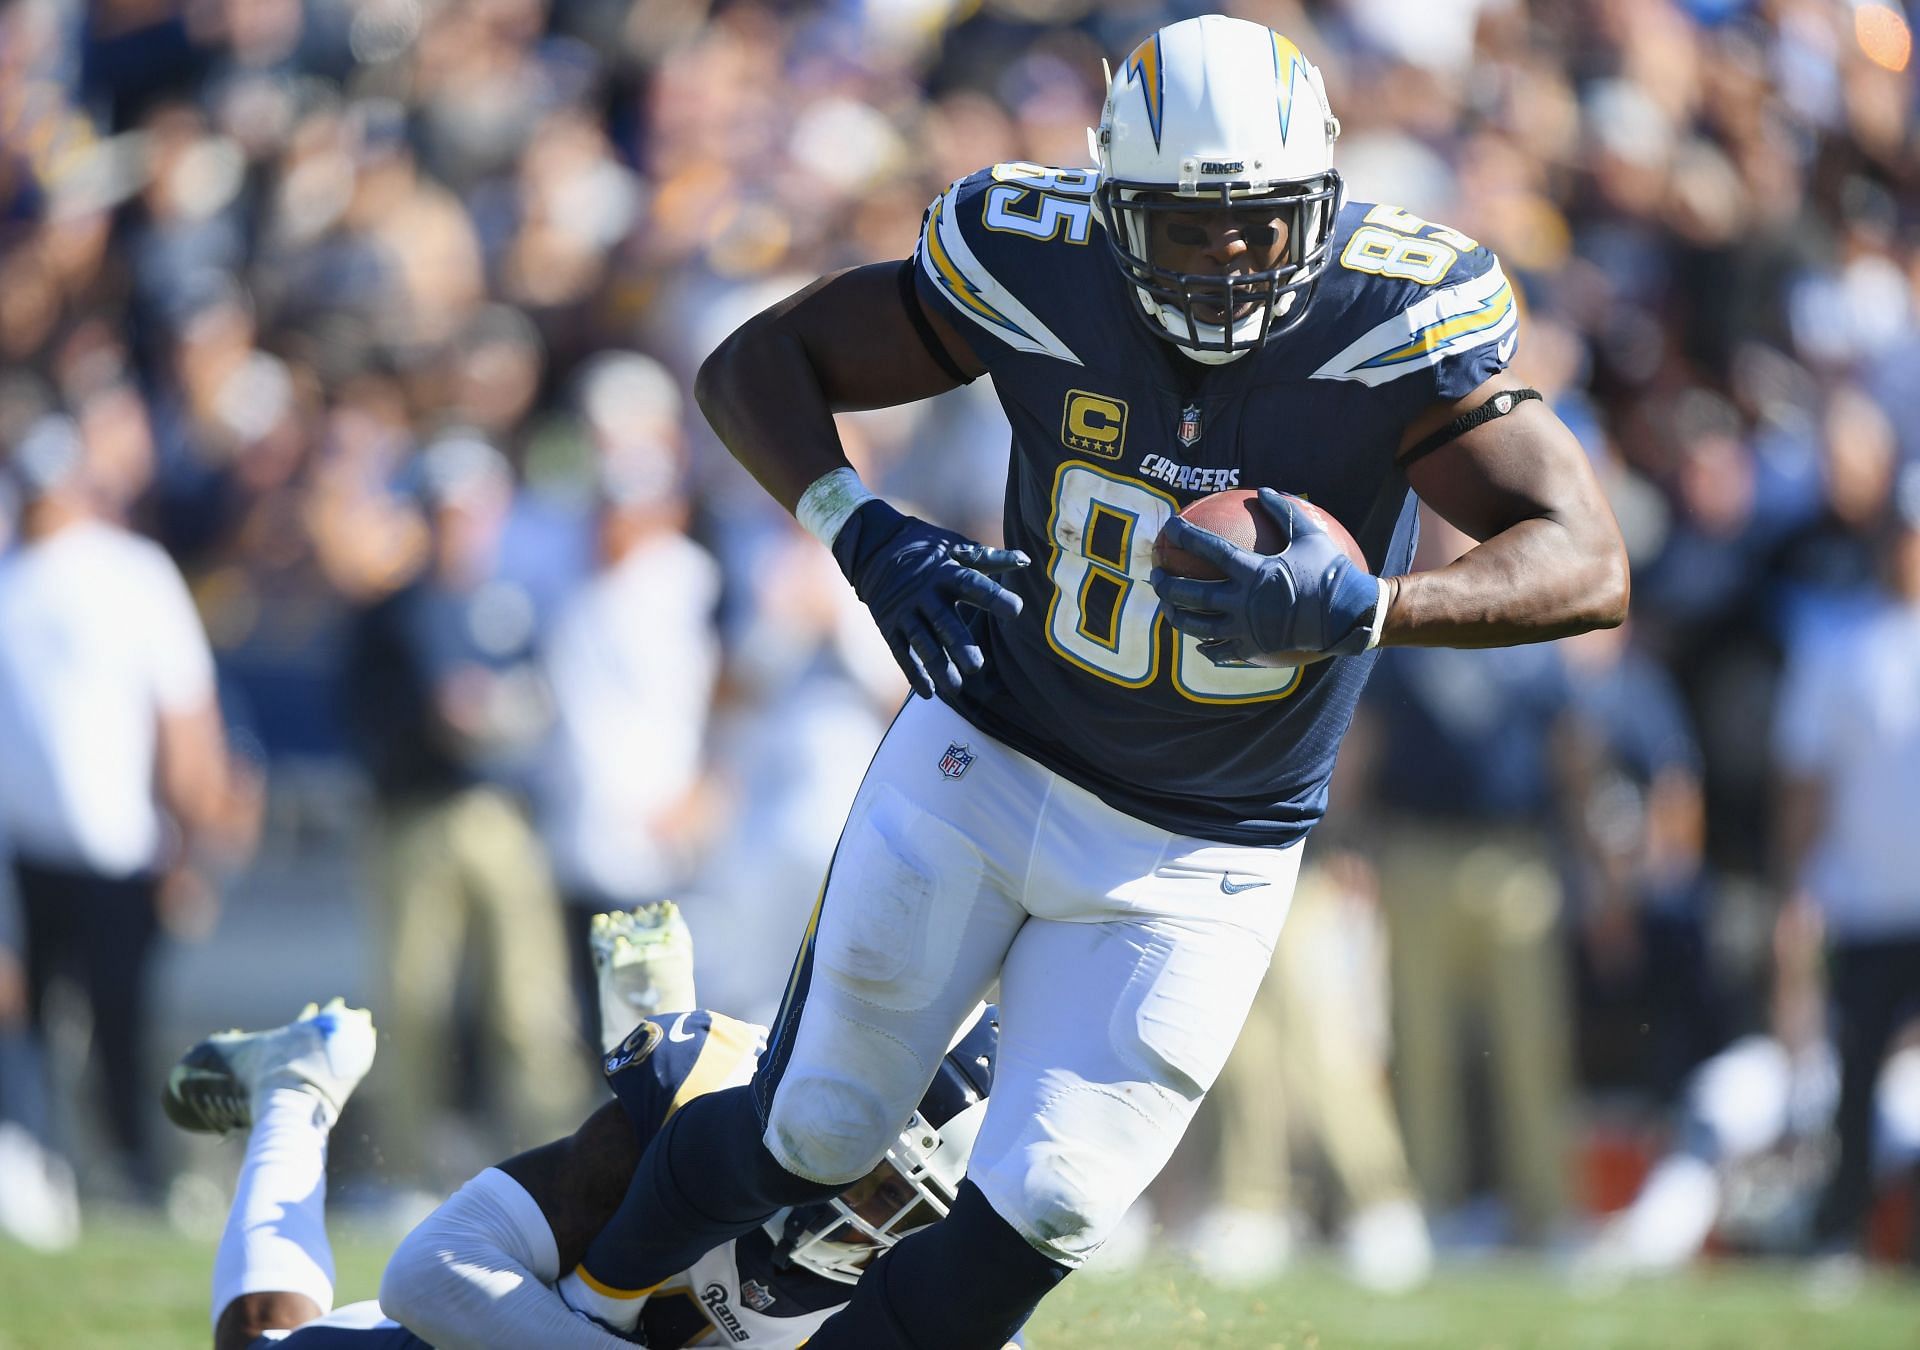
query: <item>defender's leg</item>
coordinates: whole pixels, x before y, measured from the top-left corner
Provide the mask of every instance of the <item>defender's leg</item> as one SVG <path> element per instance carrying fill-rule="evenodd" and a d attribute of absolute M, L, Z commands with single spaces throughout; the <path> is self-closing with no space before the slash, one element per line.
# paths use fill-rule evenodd
<path fill-rule="evenodd" d="M 1009 896 L 1009 874 L 1025 866 L 1044 778 L 1036 765 L 989 742 L 940 705 L 907 707 L 889 734 L 857 798 L 753 1086 L 687 1102 L 648 1147 L 623 1206 L 561 1288 L 568 1301 L 621 1330 L 631 1325 L 646 1292 L 719 1242 L 746 1231 L 783 1206 L 825 1197 L 869 1171 L 913 1110 L 961 1021 L 990 983 L 1026 912 Z M 961 778 L 940 767 L 957 735 L 973 746 Z"/>
<path fill-rule="evenodd" d="M 323 1009 L 310 1005 L 292 1024 L 270 1031 L 220 1033 L 197 1044 L 172 1069 L 162 1102 L 168 1117 L 185 1130 L 219 1133 L 248 1129 L 246 1153 L 215 1262 L 212 1293 L 215 1350 L 244 1350 L 265 1331 L 294 1329 L 328 1312 L 333 1298 L 333 1261 L 324 1225 L 326 1148 L 330 1131 L 344 1103 L 372 1064 L 376 1038 L 369 1014 L 335 999 Z"/>

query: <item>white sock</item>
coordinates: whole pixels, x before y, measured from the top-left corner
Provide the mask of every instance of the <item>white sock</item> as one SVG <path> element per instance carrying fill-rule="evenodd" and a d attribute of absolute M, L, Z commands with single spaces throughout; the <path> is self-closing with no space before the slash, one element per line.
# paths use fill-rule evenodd
<path fill-rule="evenodd" d="M 216 1328 L 226 1305 L 244 1294 L 275 1291 L 300 1293 L 316 1301 L 323 1314 L 332 1308 L 334 1264 L 324 1225 L 326 1187 L 325 1170 L 328 1136 L 320 1104 L 312 1094 L 295 1088 L 275 1088 L 259 1096 L 233 1201 L 215 1258 L 212 1289 L 212 1315 Z"/>

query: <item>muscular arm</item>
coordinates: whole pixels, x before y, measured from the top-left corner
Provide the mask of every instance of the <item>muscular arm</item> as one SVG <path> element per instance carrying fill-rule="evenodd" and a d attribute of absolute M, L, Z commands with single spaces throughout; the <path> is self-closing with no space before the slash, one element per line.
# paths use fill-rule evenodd
<path fill-rule="evenodd" d="M 257 843 L 263 800 L 258 775 L 231 757 L 217 701 L 210 697 L 181 711 L 159 710 L 156 720 L 156 784 L 158 797 L 181 831 L 189 848 L 207 851 L 224 865 L 242 862 Z"/>
<path fill-rule="evenodd" d="M 501 1347 L 539 1346 L 546 1350 L 617 1350 L 628 1343 L 576 1315 L 551 1286 L 581 1253 L 625 1191 L 640 1150 L 632 1128 L 619 1105 L 610 1103 L 595 1112 L 573 1136 L 521 1155 L 472 1179 L 409 1234 L 397 1247 L 382 1279 L 380 1299 L 386 1313 L 441 1350 L 497 1350 Z"/>
<path fill-rule="evenodd" d="M 604 1227 L 625 1194 L 642 1151 L 632 1125 L 618 1103 L 610 1101 L 595 1111 L 573 1135 L 521 1154 L 499 1165 L 500 1169 L 526 1189 L 538 1205 L 552 1229 L 562 1272 L 578 1265 L 591 1238 Z"/>
<path fill-rule="evenodd" d="M 772 496 L 791 512 L 805 488 L 824 474 L 848 466 L 832 416 L 836 412 L 897 405 L 933 397 L 959 384 L 929 352 L 905 307 L 898 280 L 899 261 L 860 267 L 825 277 L 754 317 L 723 341 L 701 367 L 695 385 L 696 399 L 721 440 Z M 922 304 L 923 314 L 955 365 L 972 377 L 984 369 L 942 315 Z"/>
<path fill-rule="evenodd" d="M 1422 501 L 1479 543 L 1448 566 L 1385 581 L 1390 591 L 1381 645 L 1491 647 L 1546 640 L 1622 622 L 1626 614 L 1629 590 L 1628 565 L 1616 522 L 1581 447 L 1565 425 L 1540 401 L 1528 401 L 1413 462 L 1408 479 Z M 1407 428 L 1402 451 L 1519 381 L 1502 373 L 1456 403 L 1437 405 Z"/>

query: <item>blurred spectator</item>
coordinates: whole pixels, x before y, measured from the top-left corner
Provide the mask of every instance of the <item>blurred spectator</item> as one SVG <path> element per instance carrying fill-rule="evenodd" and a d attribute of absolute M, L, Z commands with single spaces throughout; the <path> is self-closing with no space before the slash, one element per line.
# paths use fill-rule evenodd
<path fill-rule="evenodd" d="M 152 962 L 163 931 L 206 928 L 204 867 L 228 868 L 245 856 L 258 830 L 258 783 L 229 759 L 206 635 L 176 566 L 159 548 L 114 524 L 101 513 L 103 444 L 83 441 L 78 425 L 61 416 L 36 423 L 13 449 L 7 468 L 22 504 L 19 547 L 0 561 L 0 760 L 0 824 L 11 846 L 14 882 L 23 914 L 27 1011 L 36 1034 L 45 1035 L 50 993 L 60 981 L 76 984 L 89 1010 L 112 1148 L 139 1199 L 155 1200 L 163 1178 L 155 1148 L 145 1036 Z"/>
<path fill-rule="evenodd" d="M 1582 1084 L 1590 1088 L 1635 1090 L 1657 1104 L 1671 1101 L 1689 1070 L 1717 1046 L 1719 1016 L 1706 951 L 1708 890 L 1704 856 L 1704 807 L 1699 755 L 1684 706 L 1665 673 L 1631 642 L 1631 625 L 1575 637 L 1562 644 L 1570 683 L 1570 709 L 1557 728 L 1555 752 L 1565 841 L 1569 847 Z"/>
<path fill-rule="evenodd" d="M 353 611 L 393 592 L 418 567 L 426 530 L 386 487 L 442 427 L 473 426 L 511 459 L 520 480 L 499 569 L 543 618 L 586 577 L 592 550 L 581 421 L 605 456 L 604 421 L 578 404 L 600 353 L 647 346 L 683 379 L 732 326 L 816 274 L 905 252 L 922 209 L 948 181 L 995 160 L 1083 162 L 1101 63 L 1183 8 L 1154 3 L 711 4 L 706 0 L 514 0 L 424 5 L 405 0 L 23 0 L 0 13 L 0 445 L 58 404 L 81 410 L 118 480 L 112 509 L 161 540 L 191 582 L 230 692 L 271 753 L 329 774 L 342 743 L 322 703 Z M 1684 701 L 1704 805 L 1701 863 L 1733 1006 L 1760 998 L 1763 875 L 1772 841 L 1766 745 L 1782 651 L 1861 603 L 1879 508 L 1899 463 L 1920 458 L 1920 188 L 1911 4 L 1634 0 L 1578 5 L 1345 1 L 1259 11 L 1317 57 L 1344 125 L 1337 158 L 1353 200 L 1387 200 L 1462 230 L 1496 249 L 1527 310 L 1516 370 L 1545 393 L 1595 457 L 1629 538 L 1636 574 L 1630 667 L 1645 664 Z M 703 941 L 703 976 L 736 1012 L 779 986 L 864 754 L 899 694 L 889 659 L 867 669 L 868 624 L 832 567 L 697 424 L 685 428 L 690 526 L 722 566 L 729 668 L 713 720 L 717 772 L 731 784 L 688 921 L 745 933 L 749 948 Z M 1646 848 L 1664 854 L 1692 834 L 1692 807 L 1651 776 L 1647 735 L 1598 717 L 1576 827 L 1571 932 L 1604 957 L 1613 1027 L 1652 998 L 1662 1083 L 1708 1038 L 1652 973 L 1657 940 L 1627 943 L 1619 879 L 1647 869 L 1626 824 L 1643 797 Z M 843 418 L 866 481 L 990 539 L 1007 440 L 984 380 L 925 408 Z M 1638 927 L 1703 910 L 1643 876 Z M 1623 1039 L 1609 1042 L 1617 1073 L 1644 1079 L 1654 1067 Z"/>
<path fill-rule="evenodd" d="M 1775 927 L 1771 1014 L 1766 1032 L 1742 1037 L 1700 1067 L 1688 1085 L 1671 1152 L 1658 1161 L 1630 1205 L 1608 1221 L 1575 1264 L 1581 1278 L 1605 1283 L 1631 1276 L 1668 1273 L 1695 1259 L 1713 1238 L 1736 1252 L 1781 1255 L 1805 1251 L 1822 1187 L 1834 1171 L 1833 1131 L 1840 1090 L 1840 1066 L 1824 1022 L 1820 912 L 1803 897 L 1784 906 Z M 1910 1022 L 1898 1046 L 1875 1074 L 1871 1169 L 1876 1179 L 1902 1175 L 1920 1161 L 1920 1037 Z"/>
<path fill-rule="evenodd" d="M 563 1130 L 584 1101 L 585 1082 L 574 1040 L 558 901 L 543 850 L 509 788 L 548 729 L 550 706 L 535 658 L 533 605 L 522 590 L 496 577 L 496 546 L 514 488 L 510 470 L 497 449 L 457 432 L 425 448 L 418 463 L 417 493 L 430 533 L 428 562 L 420 577 L 356 617 L 344 674 L 344 716 L 379 806 L 374 839 L 382 1019 L 388 1048 L 381 1147 L 395 1176 L 415 1183 L 462 1160 L 445 1158 L 439 1120 L 453 1102 L 452 1065 L 460 1061 L 455 1004 L 466 941 L 477 946 L 481 975 L 475 1003 L 485 1030 L 492 1121 L 502 1122 L 513 1144 L 524 1147 Z"/>
<path fill-rule="evenodd" d="M 78 1240 L 80 1219 L 76 1181 L 72 1167 L 53 1147 L 43 1063 L 30 1024 L 26 971 L 18 951 L 21 941 L 10 895 L 0 902 L 0 1059 L 0 1234 L 40 1250 L 53 1251 L 70 1247 Z"/>
<path fill-rule="evenodd" d="M 742 557 L 737 578 L 746 595 L 729 646 L 728 682 L 715 712 L 714 761 L 736 807 L 695 880 L 696 902 L 686 908 L 696 942 L 697 982 L 707 998 L 755 1020 L 772 1021 L 792 962 L 828 869 L 841 825 L 879 740 L 907 690 L 877 629 L 827 553 L 785 515 Z"/>
<path fill-rule="evenodd" d="M 1529 1243 L 1549 1240 L 1566 1218 L 1572 1032 L 1563 941 L 1563 895 L 1549 832 L 1555 804 L 1550 746 L 1571 697 L 1560 651 L 1543 645 L 1485 650 L 1395 649 L 1382 660 L 1370 685 L 1363 755 L 1371 749 L 1370 804 L 1380 836 L 1380 883 L 1390 934 L 1395 1036 L 1394 1070 L 1413 1168 L 1430 1210 L 1444 1216 L 1473 1198 L 1476 1162 L 1491 1169 L 1506 1209 L 1492 1235 Z M 1493 1143 L 1477 1150 L 1469 1127 L 1475 1062 L 1483 1065 Z M 1422 562 L 1458 555 L 1467 541 L 1430 517 L 1423 523 Z"/>
<path fill-rule="evenodd" d="M 1775 742 L 1782 778 L 1778 823 L 1784 881 L 1809 895 L 1826 929 L 1841 1081 L 1837 1125 L 1840 1156 L 1818 1214 L 1816 1236 L 1823 1246 L 1842 1252 L 1859 1244 L 1870 1200 L 1874 1084 L 1902 1021 L 1920 1011 L 1920 797 L 1920 464 L 1901 474 L 1880 539 L 1881 591 L 1853 617 L 1811 633 L 1793 651 L 1776 723 Z"/>
<path fill-rule="evenodd" d="M 713 620 L 720 596 L 720 570 L 709 554 L 686 537 L 687 505 L 681 487 L 677 391 L 659 363 L 634 355 L 609 355 L 591 371 L 586 400 L 591 423 L 619 429 L 621 442 L 605 452 L 599 466 L 596 570 L 563 607 L 546 644 L 545 667 L 555 703 L 555 733 L 544 773 L 540 817 L 564 903 L 576 999 L 590 1048 L 604 1039 L 588 939 L 593 914 L 676 896 L 691 872 L 700 845 L 713 828 L 718 804 L 705 770 L 707 722 L 721 655 Z"/>
<path fill-rule="evenodd" d="M 1357 854 L 1335 851 L 1303 869 L 1270 972 L 1221 1078 L 1209 1096 L 1222 1134 L 1212 1190 L 1214 1204 L 1195 1227 L 1191 1251 L 1202 1272 L 1219 1284 L 1256 1284 L 1272 1278 L 1288 1264 L 1295 1231 L 1328 1206 L 1295 1203 L 1291 1178 L 1296 1144 L 1324 1163 L 1337 1189 L 1346 1270 L 1359 1286 L 1382 1293 L 1403 1293 L 1423 1283 L 1432 1269 L 1431 1245 L 1410 1172 L 1387 1078 L 1389 1009 L 1383 928 L 1374 873 Z"/>

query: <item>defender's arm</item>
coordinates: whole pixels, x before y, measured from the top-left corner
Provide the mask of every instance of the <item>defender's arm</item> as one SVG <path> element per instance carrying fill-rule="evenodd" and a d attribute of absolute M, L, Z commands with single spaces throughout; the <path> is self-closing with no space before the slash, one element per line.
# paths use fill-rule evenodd
<path fill-rule="evenodd" d="M 1409 464 L 1406 475 L 1417 494 L 1432 510 L 1479 542 L 1476 547 L 1442 568 L 1384 580 L 1390 596 L 1380 645 L 1490 647 L 1546 640 L 1623 622 L 1631 585 L 1624 545 L 1609 505 L 1578 441 L 1552 411 L 1536 398 L 1479 425 Z M 1502 372 L 1456 403 L 1438 404 L 1407 428 L 1402 453 L 1502 391 L 1522 387 L 1515 377 Z"/>
<path fill-rule="evenodd" d="M 973 379 L 985 369 L 943 316 L 923 304 L 911 284 L 910 263 L 896 261 L 863 266 L 825 277 L 757 315 L 724 340 L 701 367 L 695 383 L 695 397 L 721 440 L 777 501 L 791 512 L 808 484 L 848 464 L 832 419 L 833 412 L 892 406 L 930 398 L 962 384 L 949 367 Z M 929 349 L 926 330 L 944 350 L 946 366 Z"/>
<path fill-rule="evenodd" d="M 590 1240 L 604 1227 L 627 1190 L 642 1150 L 633 1125 L 618 1102 L 609 1102 L 598 1108 L 574 1134 L 500 1163 L 500 1169 L 520 1184 L 537 1203 L 551 1228 L 563 1272 L 577 1266 Z"/>
<path fill-rule="evenodd" d="M 574 1313 L 551 1286 L 562 1270 L 571 1269 L 625 1192 L 641 1151 L 634 1130 L 618 1102 L 600 1107 L 572 1136 L 522 1154 L 480 1174 L 438 1208 L 399 1244 L 386 1270 L 379 1293 L 384 1312 L 442 1350 L 507 1345 L 557 1347 L 563 1350 L 617 1350 L 629 1344 Z"/>

